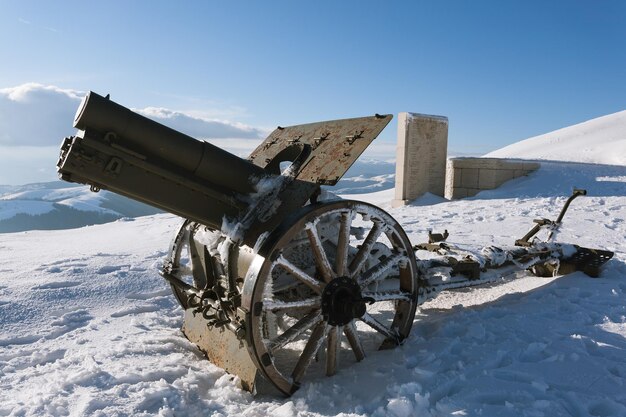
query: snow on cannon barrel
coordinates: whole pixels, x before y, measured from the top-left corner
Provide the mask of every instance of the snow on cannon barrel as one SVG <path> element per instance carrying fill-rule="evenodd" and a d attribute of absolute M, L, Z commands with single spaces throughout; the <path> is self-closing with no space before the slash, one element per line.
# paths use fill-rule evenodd
<path fill-rule="evenodd" d="M 321 185 L 334 185 L 393 117 L 385 115 L 321 122 L 278 128 L 245 159 L 161 125 L 91 91 L 78 109 L 75 125 L 80 131 L 63 142 L 57 171 L 63 180 L 89 184 L 93 190 L 107 189 L 176 214 L 186 219 L 173 240 L 161 272 L 184 310 L 183 334 L 202 350 L 212 362 L 239 377 L 244 388 L 256 392 L 276 389 L 287 396 L 297 389 L 305 376 L 334 375 L 338 370 L 364 358 L 369 352 L 395 346 L 409 336 L 418 300 L 418 271 L 413 249 L 403 229 L 388 213 L 373 205 L 357 201 L 321 198 Z"/>

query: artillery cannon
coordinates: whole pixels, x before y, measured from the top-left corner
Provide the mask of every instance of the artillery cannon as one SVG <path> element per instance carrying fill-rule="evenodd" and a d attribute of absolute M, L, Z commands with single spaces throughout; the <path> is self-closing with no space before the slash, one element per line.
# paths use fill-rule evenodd
<path fill-rule="evenodd" d="M 398 346 L 410 333 L 417 305 L 444 289 L 481 283 L 480 270 L 501 265 L 502 255 L 480 260 L 454 256 L 453 249 L 440 242 L 425 249 L 448 252 L 442 259 L 417 262 L 414 249 L 401 226 L 385 211 L 368 203 L 325 197 L 321 185 L 334 185 L 391 120 L 390 114 L 278 128 L 244 160 L 208 143 L 197 140 L 137 114 L 91 91 L 82 101 L 73 124 L 80 132 L 64 140 L 57 166 L 61 179 L 90 185 L 93 191 L 106 189 L 152 205 L 187 219 L 174 238 L 161 272 L 184 310 L 183 332 L 215 364 L 240 377 L 243 388 L 264 392 L 270 386 L 287 395 L 296 391 L 306 373 L 334 375 L 340 365 L 364 359 L 368 352 Z M 504 258 L 545 272 L 554 259 L 568 260 L 580 250 L 562 246 L 536 246 L 531 243 L 508 253 Z M 446 265 L 451 274 L 465 277 L 446 281 L 428 275 L 428 269 Z M 599 264 L 611 258 L 606 253 Z"/>
<path fill-rule="evenodd" d="M 411 243 L 398 223 L 384 211 L 370 204 L 347 200 L 321 201 L 320 185 L 334 185 L 393 117 L 383 115 L 278 128 L 245 160 L 156 123 L 90 91 L 81 104 L 74 122 L 80 133 L 64 140 L 57 168 L 62 179 L 91 185 L 92 190 L 107 189 L 161 208 L 187 219 L 174 239 L 162 272 L 185 311 L 183 333 L 203 350 L 212 362 L 241 377 L 242 385 L 251 390 L 258 387 L 261 375 L 283 393 L 290 394 L 297 388 L 307 369 L 325 343 L 325 374 L 336 373 L 343 335 L 356 360 L 362 360 L 368 350 L 394 346 L 408 336 L 417 304 L 418 276 Z M 364 331 L 364 326 L 375 330 L 374 334 Z"/>

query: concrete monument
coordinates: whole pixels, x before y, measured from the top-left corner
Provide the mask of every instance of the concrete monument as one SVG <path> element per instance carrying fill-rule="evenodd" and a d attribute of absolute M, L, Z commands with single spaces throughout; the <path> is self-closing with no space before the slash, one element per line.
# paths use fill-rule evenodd
<path fill-rule="evenodd" d="M 427 192 L 444 197 L 447 150 L 448 124 L 447 117 L 404 112 L 398 115 L 398 135 L 396 161 L 395 199 L 391 202 L 394 208 L 405 204 Z"/>

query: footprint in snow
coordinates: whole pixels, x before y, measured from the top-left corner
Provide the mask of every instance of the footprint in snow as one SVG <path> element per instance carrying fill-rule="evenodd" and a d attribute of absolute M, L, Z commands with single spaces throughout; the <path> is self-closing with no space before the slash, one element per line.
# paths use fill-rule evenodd
<path fill-rule="evenodd" d="M 31 344 L 36 342 L 42 338 L 42 336 L 36 335 L 28 335 L 22 336 L 11 337 L 4 339 L 0 339 L 0 347 L 3 347 L 15 345 L 24 345 Z"/>
<path fill-rule="evenodd" d="M 146 306 L 140 306 L 134 307 L 127 309 L 121 310 L 117 312 L 111 314 L 111 317 L 116 318 L 122 317 L 130 315 L 153 312 L 163 309 L 159 306 L 153 305 L 148 305 Z"/>
<path fill-rule="evenodd" d="M 147 256 L 146 259 L 159 259 L 165 257 L 167 254 L 167 252 L 163 251 L 158 251 L 154 253 Z"/>
<path fill-rule="evenodd" d="M 19 355 L 11 359 L 4 363 L 3 372 L 7 373 L 19 371 L 56 362 L 57 361 L 64 358 L 66 351 L 65 349 L 60 349 L 49 351 L 41 351 L 37 349 L 31 352 L 23 355 Z"/>
<path fill-rule="evenodd" d="M 124 268 L 128 268 L 131 266 L 129 265 L 108 265 L 100 268 L 95 272 L 98 274 L 102 274 L 100 275 L 112 273 L 122 270 Z"/>
<path fill-rule="evenodd" d="M 44 284 L 32 287 L 30 288 L 33 290 L 42 290 L 57 289 L 61 289 L 68 288 L 80 285 L 81 283 L 82 282 L 70 281 L 61 281 L 57 282 L 51 282 Z"/>
<path fill-rule="evenodd" d="M 132 293 L 127 295 L 126 297 L 127 299 L 138 300 L 147 300 L 155 298 L 164 296 L 168 296 L 171 292 L 167 287 L 166 289 L 164 289 L 152 292 L 144 293 Z"/>
<path fill-rule="evenodd" d="M 55 320 L 50 324 L 56 328 L 45 337 L 47 339 L 55 339 L 63 335 L 80 328 L 88 325 L 94 317 L 90 315 L 88 311 L 81 309 L 64 314 L 56 320 Z"/>

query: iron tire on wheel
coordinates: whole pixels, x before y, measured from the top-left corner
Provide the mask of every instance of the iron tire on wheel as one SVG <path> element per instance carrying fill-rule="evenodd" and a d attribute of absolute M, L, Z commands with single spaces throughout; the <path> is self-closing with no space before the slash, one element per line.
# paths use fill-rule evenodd
<path fill-rule="evenodd" d="M 170 283 L 172 291 L 177 300 L 183 309 L 187 309 L 193 306 L 194 302 L 199 298 L 197 296 L 204 287 L 207 281 L 206 270 L 207 255 L 204 245 L 196 241 L 194 237 L 199 228 L 204 227 L 199 224 L 190 220 L 185 220 L 175 236 L 170 246 L 169 254 L 165 262 L 163 270 L 163 274 L 167 274 L 188 286 L 188 291 L 176 285 Z"/>
<path fill-rule="evenodd" d="M 401 226 L 387 212 L 367 203 L 345 200 L 308 205 L 288 218 L 262 242 L 245 278 L 242 296 L 242 308 L 247 311 L 247 343 L 251 356 L 263 374 L 279 390 L 288 396 L 298 389 L 305 373 L 333 375 L 338 370 L 338 364 L 363 359 L 368 352 L 392 347 L 399 344 L 409 335 L 417 306 L 418 274 L 412 246 Z M 314 360 L 321 363 L 311 366 Z"/>

